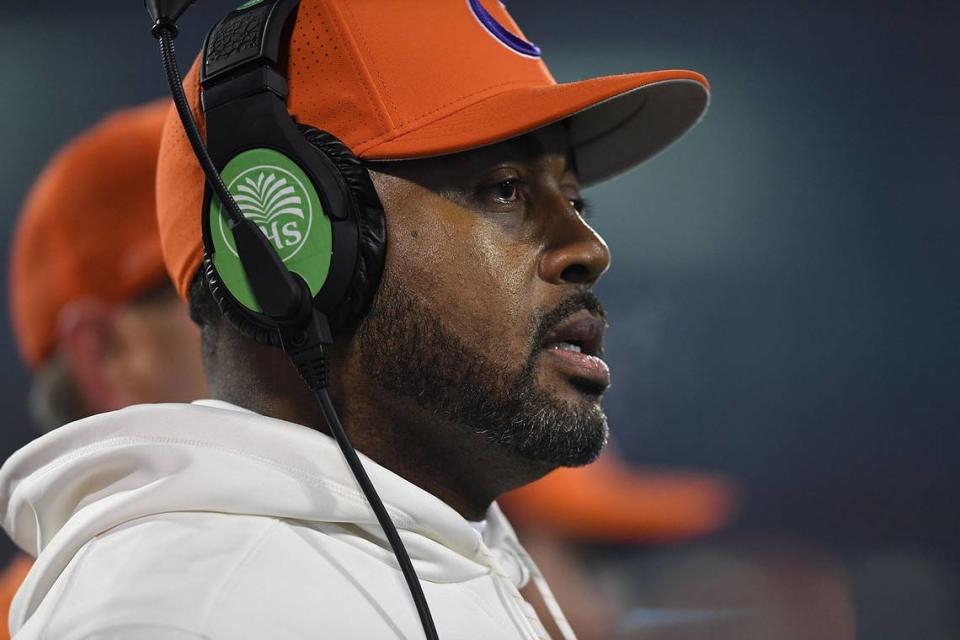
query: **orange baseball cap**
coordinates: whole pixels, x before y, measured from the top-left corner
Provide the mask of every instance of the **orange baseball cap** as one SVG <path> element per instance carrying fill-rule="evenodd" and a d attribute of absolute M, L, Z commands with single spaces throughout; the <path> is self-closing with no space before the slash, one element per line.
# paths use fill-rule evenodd
<path fill-rule="evenodd" d="M 332 132 L 364 160 L 395 160 L 442 155 L 500 142 L 559 121 L 567 120 L 581 181 L 589 186 L 646 160 L 679 137 L 699 120 L 708 104 L 708 81 L 693 71 L 675 70 L 628 74 L 557 84 L 542 60 L 539 49 L 524 36 L 501 3 L 494 0 L 386 0 L 359 2 L 340 0 L 302 0 L 289 45 L 287 108 L 299 122 Z M 202 259 L 200 214 L 205 180 L 175 114 L 171 109 L 162 144 L 158 172 L 158 210 L 161 239 L 169 273 L 183 298 Z M 202 128 L 197 61 L 185 80 L 185 90 Z"/>
<path fill-rule="evenodd" d="M 37 368 L 55 351 L 58 317 L 65 303 L 89 296 L 113 302 L 126 301 L 163 281 L 165 273 L 156 222 L 155 193 L 156 160 L 169 101 L 160 101 L 140 107 L 123 110 L 105 119 L 66 145 L 49 163 L 32 188 L 24 204 L 12 244 L 9 281 L 12 322 L 21 357 L 32 368 Z"/>
<path fill-rule="evenodd" d="M 540 480 L 504 495 L 497 501 L 515 525 L 536 527 L 571 539 L 610 543 L 678 541 L 710 533 L 722 527 L 729 519 L 734 509 L 736 492 L 732 482 L 720 476 L 697 471 L 674 471 L 632 468 L 608 447 L 596 462 L 584 467 L 559 469 Z"/>

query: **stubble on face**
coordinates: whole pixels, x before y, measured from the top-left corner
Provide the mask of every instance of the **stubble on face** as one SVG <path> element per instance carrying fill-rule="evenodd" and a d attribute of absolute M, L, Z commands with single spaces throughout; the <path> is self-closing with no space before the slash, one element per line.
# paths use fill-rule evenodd
<path fill-rule="evenodd" d="M 537 381 L 537 364 L 543 338 L 550 329 L 574 312 L 585 308 L 603 317 L 602 308 L 594 295 L 586 292 L 572 296 L 552 309 L 533 318 L 528 331 L 527 357 L 520 367 L 510 367 L 508 354 L 498 358 L 495 345 L 470 343 L 455 332 L 426 300 L 411 292 L 388 270 L 369 313 L 358 327 L 358 343 L 361 363 L 367 376 L 384 389 L 416 402 L 429 413 L 511 449 L 528 460 L 553 466 L 581 466 L 596 459 L 608 438 L 607 418 L 599 404 L 599 397 L 584 389 L 582 402 L 572 402 L 549 393 Z"/>

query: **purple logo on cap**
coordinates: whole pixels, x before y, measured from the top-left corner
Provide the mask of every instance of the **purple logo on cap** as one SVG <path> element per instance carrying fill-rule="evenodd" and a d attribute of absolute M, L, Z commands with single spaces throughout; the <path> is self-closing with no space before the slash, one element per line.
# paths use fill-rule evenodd
<path fill-rule="evenodd" d="M 479 0 L 467 0 L 468 5 L 475 18 L 477 19 L 487 32 L 512 51 L 526 57 L 537 58 L 541 56 L 540 47 L 515 35 L 502 25 L 484 8 Z"/>

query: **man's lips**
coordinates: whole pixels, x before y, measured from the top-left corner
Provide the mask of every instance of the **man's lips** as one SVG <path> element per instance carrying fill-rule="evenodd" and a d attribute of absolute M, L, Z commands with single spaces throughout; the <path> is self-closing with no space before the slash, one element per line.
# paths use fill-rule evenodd
<path fill-rule="evenodd" d="M 584 309 L 573 314 L 555 326 L 546 336 L 541 346 L 549 358 L 570 376 L 581 380 L 589 386 L 589 392 L 600 394 L 609 386 L 610 380 L 609 368 L 601 358 L 605 322 L 601 319 Z"/>

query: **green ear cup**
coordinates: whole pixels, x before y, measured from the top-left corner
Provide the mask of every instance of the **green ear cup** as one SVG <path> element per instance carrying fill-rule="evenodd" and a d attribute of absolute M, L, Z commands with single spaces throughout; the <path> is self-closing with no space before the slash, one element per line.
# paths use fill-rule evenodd
<path fill-rule="evenodd" d="M 328 276 L 332 252 L 331 223 L 311 182 L 301 168 L 286 156 L 271 149 L 259 148 L 245 151 L 234 157 L 222 171 L 224 181 L 246 217 L 254 220 L 272 244 L 289 270 L 302 276 L 314 297 Z M 237 301 L 252 311 L 260 312 L 260 308 L 253 296 L 237 254 L 227 215 L 223 215 L 220 200 L 213 196 L 207 214 L 213 249 L 212 260 L 223 283 Z"/>

